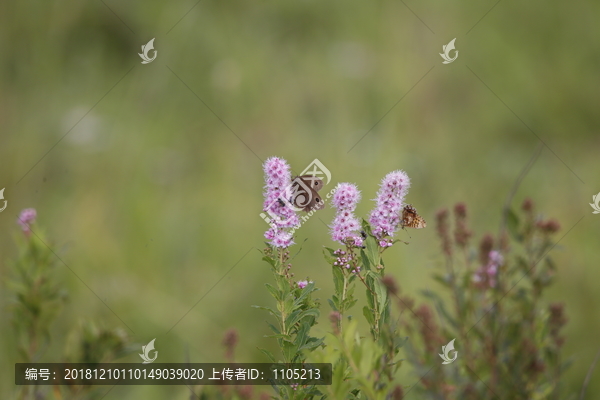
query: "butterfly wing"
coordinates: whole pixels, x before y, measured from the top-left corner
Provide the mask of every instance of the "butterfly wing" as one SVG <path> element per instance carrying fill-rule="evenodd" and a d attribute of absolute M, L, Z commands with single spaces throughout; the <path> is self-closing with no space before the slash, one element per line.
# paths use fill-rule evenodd
<path fill-rule="evenodd" d="M 402 221 L 401 223 L 403 228 L 408 227 L 417 229 L 426 228 L 426 222 L 417 212 L 415 208 L 412 205 L 408 204 L 404 208 L 402 214 Z"/>
<path fill-rule="evenodd" d="M 317 193 L 324 185 L 322 180 L 313 175 L 302 175 L 294 178 L 292 182 L 292 197 L 291 201 L 297 209 L 301 209 L 306 212 L 310 212 L 312 210 L 318 210 L 324 208 L 324 201 Z"/>
<path fill-rule="evenodd" d="M 318 210 L 323 209 L 325 205 L 323 200 L 316 191 L 313 190 L 311 194 L 311 199 L 309 204 L 304 210 L 305 212 L 309 212 L 312 210 Z"/>
<path fill-rule="evenodd" d="M 323 188 L 324 184 L 322 180 L 314 175 L 304 175 L 297 177 L 301 180 L 309 187 L 315 191 L 317 192 L 321 190 Z"/>

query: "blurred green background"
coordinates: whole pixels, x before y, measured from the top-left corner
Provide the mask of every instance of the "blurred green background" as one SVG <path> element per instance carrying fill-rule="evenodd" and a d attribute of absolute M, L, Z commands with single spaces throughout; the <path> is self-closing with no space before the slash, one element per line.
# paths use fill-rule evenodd
<path fill-rule="evenodd" d="M 26 0 L 0 3 L 0 183 L 9 207 L 0 214 L 0 277 L 10 276 L 8 260 L 15 257 L 16 216 L 22 208 L 33 207 L 56 252 L 81 280 L 60 263 L 57 271 L 72 297 L 53 331 L 53 343 L 43 361 L 56 361 L 65 350 L 65 334 L 87 319 L 102 327 L 123 327 L 140 346 L 155 338 L 161 362 L 184 362 L 187 347 L 193 362 L 223 362 L 222 334 L 230 327 L 240 331 L 237 361 L 267 361 L 255 347 L 273 347 L 265 325 L 266 314 L 249 306 L 272 302 L 262 284 L 271 280 L 268 266 L 259 259 L 266 223 L 260 219 L 263 178 L 260 161 L 274 155 L 286 158 L 298 173 L 317 157 L 333 174 L 327 192 L 338 182 L 356 182 L 364 193 L 358 215 L 368 214 L 380 180 L 389 170 L 404 169 L 413 180 L 408 199 L 430 223 L 428 229 L 411 232 L 410 246 L 396 246 L 387 253 L 386 264 L 405 292 L 417 295 L 422 288 L 438 288 L 429 276 L 442 265 L 432 217 L 437 209 L 465 200 L 477 239 L 485 232 L 496 232 L 504 198 L 541 139 L 547 145 L 515 196 L 515 204 L 530 195 L 543 213 L 558 219 L 567 233 L 553 253 L 559 267 L 556 283 L 546 300 L 566 302 L 569 319 L 565 352 L 575 362 L 564 378 L 569 392 L 578 392 L 600 343 L 599 250 L 600 217 L 587 205 L 600 189 L 599 167 L 600 3 L 591 0 L 575 2 L 543 1 L 392 2 L 388 1 L 174 1 Z M 333 293 L 329 270 L 321 255 L 322 245 L 333 246 L 325 225 L 334 217 L 330 208 L 320 211 L 299 230 L 297 242 L 307 239 L 294 265 L 296 276 L 316 280 L 323 301 Z M 7 311 L 7 292 L 0 295 L 0 398 L 9 398 L 14 389 L 14 340 Z M 118 387 L 104 397 L 157 399 L 189 397 L 187 387 Z M 459 57 L 450 65 L 442 65 L 441 47 L 455 37 Z M 140 47 L 154 37 L 158 56 L 151 64 L 141 65 Z M 586 399 L 600 398 L 600 371 L 595 370 Z M 404 385 L 417 380 L 405 367 Z M 323 304 L 323 330 L 329 306 Z M 141 362 L 135 353 L 123 361 Z"/>

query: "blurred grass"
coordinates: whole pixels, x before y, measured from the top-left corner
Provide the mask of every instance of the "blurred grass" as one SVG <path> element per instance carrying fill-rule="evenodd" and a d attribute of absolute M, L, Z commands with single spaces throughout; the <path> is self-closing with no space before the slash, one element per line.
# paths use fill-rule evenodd
<path fill-rule="evenodd" d="M 144 344 L 156 336 L 162 362 L 183 362 L 186 345 L 194 362 L 221 360 L 220 337 L 229 326 L 241 330 L 240 361 L 263 361 L 255 346 L 270 347 L 263 313 L 248 306 L 269 303 L 263 285 L 270 273 L 255 249 L 239 261 L 250 248 L 261 248 L 265 224 L 259 217 L 262 200 L 262 160 L 274 154 L 286 158 L 298 173 L 316 157 L 331 170 L 334 182 L 353 181 L 364 191 L 358 214 L 367 215 L 380 178 L 393 169 L 406 169 L 413 183 L 408 199 L 430 223 L 430 228 L 411 233 L 410 246 L 393 248 L 385 262 L 408 294 L 436 285 L 428 277 L 441 262 L 432 222 L 435 210 L 461 200 L 468 203 L 472 225 L 478 233 L 497 230 L 501 207 L 512 184 L 539 142 L 528 126 L 553 150 L 546 149 L 518 191 L 515 204 L 530 195 L 547 215 L 557 217 L 567 232 L 582 216 L 586 216 L 554 249 L 560 268 L 551 300 L 565 300 L 570 321 L 565 354 L 575 358 L 566 380 L 569 391 L 578 391 L 599 344 L 596 304 L 600 304 L 597 240 L 598 222 L 587 204 L 600 187 L 597 175 L 599 139 L 598 86 L 599 2 L 502 2 L 476 23 L 496 2 L 458 4 L 405 1 L 433 33 L 401 2 L 219 2 L 202 1 L 177 23 L 196 1 L 122 3 L 110 0 L 88 2 L 27 0 L 0 4 L 0 183 L 10 204 L 0 216 L 0 271 L 3 278 L 9 274 L 7 259 L 14 257 L 14 221 L 21 208 L 35 207 L 56 252 L 80 279 L 66 268 L 60 270 L 71 297 L 45 360 L 54 361 L 63 353 L 65 333 L 86 318 L 108 327 L 126 326 L 82 284 L 83 280 L 135 333 L 134 340 Z M 298 242 L 308 238 L 295 264 L 296 275 L 313 279 L 322 287 L 322 301 L 331 294 L 330 273 L 321 256 L 321 245 L 332 245 L 325 226 L 334 214 L 328 209 L 318 213 L 298 231 Z M 0 325 L 2 399 L 11 392 L 14 353 L 4 293 Z M 158 398 L 172 388 L 154 389 L 118 388 L 107 395 Z M 438 52 L 455 36 L 459 58 L 450 65 L 442 65 Z M 142 65 L 137 53 L 154 36 L 158 57 L 152 64 Z M 239 260 L 238 264 L 168 333 L 183 315 Z M 592 378 L 587 399 L 600 396 L 600 380 Z M 188 389 L 177 388 L 182 399 Z M 417 379 L 408 375 L 406 385 Z"/>

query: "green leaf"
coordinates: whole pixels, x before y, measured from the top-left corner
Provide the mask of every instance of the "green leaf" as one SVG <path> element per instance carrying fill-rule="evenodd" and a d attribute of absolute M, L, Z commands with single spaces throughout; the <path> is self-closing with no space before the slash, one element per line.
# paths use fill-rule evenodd
<path fill-rule="evenodd" d="M 372 233 L 371 228 L 369 223 L 363 218 L 361 222 L 362 229 L 368 236 L 372 236 Z"/>
<path fill-rule="evenodd" d="M 333 266 L 332 269 L 334 284 L 335 289 L 335 293 L 341 297 L 342 293 L 343 293 L 344 279 L 344 275 L 342 269 L 338 266 Z"/>
<path fill-rule="evenodd" d="M 313 350 L 318 347 L 322 345 L 324 341 L 324 338 L 318 338 L 320 339 L 314 338 L 310 338 L 310 340 L 305 344 L 300 347 L 299 350 Z"/>
<path fill-rule="evenodd" d="M 364 306 L 363 309 L 363 314 L 369 324 L 370 325 L 374 325 L 374 317 L 372 311 L 366 306 Z"/>
<path fill-rule="evenodd" d="M 348 297 L 344 305 L 344 310 L 347 311 L 355 305 L 357 301 L 357 299 L 350 298 Z"/>
<path fill-rule="evenodd" d="M 328 247 L 325 247 L 323 251 L 324 257 L 328 264 L 333 266 L 333 263 L 336 261 L 337 257 L 334 253 L 334 250 Z"/>
<path fill-rule="evenodd" d="M 402 338 L 399 336 L 394 336 L 394 348 L 397 350 L 401 348 L 405 345 L 408 340 L 409 337 L 407 336 L 403 338 Z"/>
<path fill-rule="evenodd" d="M 290 285 L 285 276 L 283 276 L 276 274 L 275 277 L 275 281 L 277 285 L 277 288 L 281 291 L 283 296 L 284 296 L 290 292 Z"/>
<path fill-rule="evenodd" d="M 433 277 L 433 279 L 441 284 L 445 287 L 447 288 L 451 287 L 450 276 L 449 274 L 443 275 L 438 274 L 434 274 Z"/>
<path fill-rule="evenodd" d="M 339 309 L 337 305 L 337 300 L 336 296 L 332 296 L 332 299 L 327 299 L 328 302 L 333 311 L 339 311 Z"/>
<path fill-rule="evenodd" d="M 281 299 L 281 292 L 268 283 L 265 284 L 265 285 L 273 297 L 278 301 Z"/>
<path fill-rule="evenodd" d="M 291 327 L 297 323 L 299 321 L 308 316 L 312 316 L 316 318 L 318 318 L 320 314 L 319 310 L 315 308 L 302 311 L 304 310 L 299 310 L 295 311 L 286 318 L 286 327 Z"/>
<path fill-rule="evenodd" d="M 268 311 L 270 313 L 275 316 L 279 316 L 278 315 L 272 308 L 264 306 L 252 305 L 251 307 Z"/>
<path fill-rule="evenodd" d="M 300 324 L 300 328 L 298 330 L 296 334 L 296 337 L 294 341 L 297 346 L 301 346 L 305 344 L 309 339 L 309 333 L 311 326 L 311 324 L 305 320 L 305 321 Z"/>
<path fill-rule="evenodd" d="M 269 338 L 276 338 L 281 339 L 287 342 L 293 342 L 291 337 L 289 336 L 291 335 L 279 334 L 276 334 L 272 335 L 264 335 L 264 337 Z"/>
<path fill-rule="evenodd" d="M 307 286 L 303 289 L 301 295 L 295 300 L 294 305 L 294 309 L 297 309 L 304 301 L 310 294 L 312 292 L 316 290 L 314 282 L 309 282 Z"/>
<path fill-rule="evenodd" d="M 295 357 L 298 350 L 297 346 L 294 343 L 286 341 L 283 341 L 281 344 L 282 349 L 281 349 L 285 359 L 288 360 L 292 361 Z"/>
<path fill-rule="evenodd" d="M 275 334 L 279 334 L 281 333 L 279 329 L 272 324 L 268 322 L 267 323 L 270 328 Z"/>
<path fill-rule="evenodd" d="M 268 357 L 270 361 L 275 363 L 276 361 L 276 360 L 273 354 L 268 350 L 262 348 L 258 348 L 260 351 Z"/>
<path fill-rule="evenodd" d="M 368 236 L 366 240 L 364 241 L 365 249 L 361 250 L 361 253 L 365 253 L 367 258 L 369 262 L 369 268 L 365 265 L 366 269 L 375 269 L 379 264 L 379 248 L 376 239 L 372 236 Z"/>
<path fill-rule="evenodd" d="M 374 290 L 378 298 L 379 306 L 380 313 L 383 315 L 385 308 L 387 300 L 387 290 L 385 286 L 379 277 L 375 277 L 373 278 L 374 284 Z"/>
<path fill-rule="evenodd" d="M 292 294 L 288 294 L 285 298 L 283 302 L 283 309 L 281 310 L 283 314 L 287 315 L 291 314 L 294 310 L 295 308 L 294 306 L 295 300 Z"/>
<path fill-rule="evenodd" d="M 263 260 L 267 262 L 273 267 L 275 267 L 275 259 L 274 261 L 271 257 L 265 256 L 263 256 L 262 259 Z"/>

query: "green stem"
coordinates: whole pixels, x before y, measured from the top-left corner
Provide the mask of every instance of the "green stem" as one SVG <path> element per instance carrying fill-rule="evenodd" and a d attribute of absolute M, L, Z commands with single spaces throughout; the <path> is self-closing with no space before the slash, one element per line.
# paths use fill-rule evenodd
<path fill-rule="evenodd" d="M 373 303 L 374 309 L 373 307 L 374 315 L 374 323 L 372 327 L 372 332 L 375 340 L 378 340 L 379 336 L 379 326 L 380 316 L 379 303 L 379 299 L 377 295 L 371 288 L 366 281 L 362 275 L 358 271 L 357 275 L 361 281 L 365 286 L 371 293 L 373 297 Z"/>
<path fill-rule="evenodd" d="M 338 322 L 338 326 L 341 334 L 342 331 L 343 333 L 343 317 L 346 310 L 345 309 L 345 304 L 347 291 L 348 281 L 348 277 L 346 273 L 346 271 L 341 271 L 343 272 L 344 280 L 342 295 L 340 306 L 340 318 Z"/>

